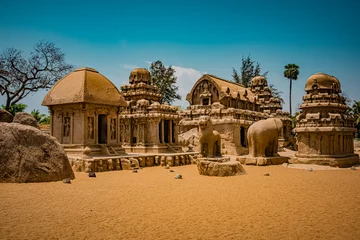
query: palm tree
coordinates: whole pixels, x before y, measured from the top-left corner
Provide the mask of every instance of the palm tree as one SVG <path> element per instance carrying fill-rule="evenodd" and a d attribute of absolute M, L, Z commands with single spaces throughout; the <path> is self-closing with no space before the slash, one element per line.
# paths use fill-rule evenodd
<path fill-rule="evenodd" d="M 36 119 L 38 123 L 43 124 L 48 124 L 50 123 L 50 119 L 48 115 L 44 114 L 41 114 L 39 110 L 35 110 L 35 109 L 31 111 L 31 115 Z"/>
<path fill-rule="evenodd" d="M 297 80 L 297 78 L 299 74 L 299 66 L 298 66 L 295 64 L 287 64 L 285 67 L 284 76 L 290 80 L 290 87 L 289 98 L 290 112 L 290 116 L 292 116 L 292 103 L 291 99 L 292 93 L 292 80 Z"/>

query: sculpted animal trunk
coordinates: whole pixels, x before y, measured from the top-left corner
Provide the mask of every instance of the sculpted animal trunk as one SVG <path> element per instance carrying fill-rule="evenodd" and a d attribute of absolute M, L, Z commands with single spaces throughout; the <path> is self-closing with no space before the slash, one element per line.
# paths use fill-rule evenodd
<path fill-rule="evenodd" d="M 269 119 L 257 121 L 249 127 L 247 136 L 249 147 L 249 156 L 254 157 L 269 157 L 278 156 L 277 149 L 278 151 L 278 137 L 283 125 L 281 120 L 277 118 L 267 118 Z"/>
<path fill-rule="evenodd" d="M 199 136 L 200 150 L 200 154 L 204 157 L 210 157 L 221 156 L 221 137 L 218 131 L 213 130 L 213 128 L 211 120 L 208 116 L 201 116 L 199 122 Z"/>

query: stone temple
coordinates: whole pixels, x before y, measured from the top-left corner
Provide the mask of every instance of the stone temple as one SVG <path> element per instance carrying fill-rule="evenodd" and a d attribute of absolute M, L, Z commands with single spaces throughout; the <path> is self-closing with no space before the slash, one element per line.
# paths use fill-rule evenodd
<path fill-rule="evenodd" d="M 253 78 L 249 88 L 244 87 L 244 86 L 209 74 L 205 74 L 196 82 L 188 95 L 186 99 L 191 104 L 188 108 L 180 113 L 181 120 L 179 124 L 180 128 L 181 143 L 184 145 L 193 144 L 197 141 L 186 137 L 193 135 L 197 130 L 198 123 L 201 116 L 205 115 L 210 116 L 214 129 L 221 134 L 222 142 L 222 154 L 237 155 L 243 155 L 248 153 L 247 133 L 247 129 L 256 121 L 270 117 L 280 118 L 283 122 L 283 128 L 280 135 L 280 144 L 283 145 L 288 143 L 291 137 L 291 121 L 288 113 L 281 110 L 281 104 L 280 99 L 273 97 L 269 88 L 265 77 L 258 76 Z"/>
<path fill-rule="evenodd" d="M 119 115 L 120 137 L 119 142 L 126 152 L 149 153 L 153 153 L 176 152 L 178 148 L 177 141 L 179 116 L 177 112 L 177 107 L 171 106 L 167 104 L 160 104 L 162 96 L 157 86 L 152 85 L 151 76 L 149 71 L 143 68 L 137 68 L 130 73 L 129 80 L 130 85 L 125 85 L 120 88 L 126 101 L 126 106 L 120 108 Z"/>
<path fill-rule="evenodd" d="M 64 147 L 65 151 L 69 154 L 82 154 L 86 146 L 91 149 L 91 154 L 103 154 L 109 151 L 120 153 L 124 153 L 124 150 L 120 146 L 118 126 L 120 106 L 126 106 L 126 101 L 113 83 L 93 68 L 79 68 L 69 74 L 57 82 L 46 95 L 41 105 L 48 106 L 50 113 L 51 120 L 50 129 L 50 134 L 55 137 Z"/>
<path fill-rule="evenodd" d="M 92 68 L 80 68 L 67 75 L 56 83 L 44 98 L 42 105 L 48 106 L 51 116 L 51 124 L 50 134 L 58 139 L 68 154 L 82 155 L 85 151 L 87 155 L 118 155 L 126 152 L 149 153 L 155 153 L 176 152 L 178 148 L 177 141 L 179 116 L 176 107 L 159 103 L 162 97 L 157 86 L 152 85 L 150 73 L 145 69 L 134 69 L 130 74 L 129 85 L 121 86 L 121 93 L 112 82 Z"/>
<path fill-rule="evenodd" d="M 300 105 L 301 112 L 297 117 L 297 127 L 293 130 L 297 133 L 298 151 L 292 159 L 293 163 L 301 163 L 327 165 L 333 166 L 344 167 L 352 166 L 359 163 L 359 158 L 357 154 L 354 154 L 354 145 L 353 140 L 356 129 L 353 125 L 354 120 L 352 116 L 347 113 L 348 107 L 345 103 L 345 99 L 340 95 L 341 91 L 341 86 L 339 81 L 336 77 L 321 73 L 316 73 L 308 78 L 305 87 L 306 94 L 303 97 L 303 104 Z"/>

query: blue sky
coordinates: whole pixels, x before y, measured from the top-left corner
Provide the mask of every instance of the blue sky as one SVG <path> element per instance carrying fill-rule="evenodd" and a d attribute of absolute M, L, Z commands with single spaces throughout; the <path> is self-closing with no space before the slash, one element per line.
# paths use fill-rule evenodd
<path fill-rule="evenodd" d="M 148 67 L 148 62 L 160 60 L 166 65 L 172 65 L 177 72 L 178 82 L 183 99 L 173 104 L 188 107 L 185 97 L 193 85 L 203 73 L 208 73 L 231 80 L 232 68 L 240 69 L 242 56 L 252 55 L 252 59 L 260 63 L 263 70 L 269 70 L 268 82 L 274 84 L 282 91 L 285 101 L 284 110 L 288 110 L 289 81 L 283 77 L 284 66 L 289 63 L 295 63 L 300 66 L 299 79 L 293 83 L 293 112 L 301 101 L 306 80 L 312 73 L 321 72 L 336 76 L 342 82 L 342 89 L 351 99 L 360 100 L 360 83 L 358 69 L 360 65 L 360 16 L 358 12 L 360 1 L 315 1 L 226 1 L 120 1 L 48 1 L 8 1 L 0 0 L 0 52 L 9 46 L 23 50 L 27 55 L 36 43 L 42 39 L 56 43 L 66 55 L 66 61 L 78 67 L 93 67 L 119 86 L 127 83 L 130 70 L 135 67 Z M 47 91 L 41 91 L 22 100 L 29 106 L 28 112 L 35 108 L 47 113 L 46 107 L 41 107 L 41 102 Z M 0 105 L 6 101 L 0 96 Z"/>

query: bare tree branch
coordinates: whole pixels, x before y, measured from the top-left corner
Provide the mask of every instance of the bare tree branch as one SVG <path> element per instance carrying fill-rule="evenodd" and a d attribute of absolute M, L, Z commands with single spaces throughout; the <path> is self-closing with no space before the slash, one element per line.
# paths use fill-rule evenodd
<path fill-rule="evenodd" d="M 41 41 L 34 46 L 34 51 L 30 53 L 30 58 L 26 59 L 22 56 L 22 51 L 12 48 L 6 49 L 0 56 L 0 95 L 6 95 L 6 109 L 9 109 L 11 105 L 18 102 L 32 92 L 36 92 L 41 89 L 46 89 L 51 88 L 54 83 L 72 70 L 73 66 L 65 63 L 64 57 L 65 57 L 60 48 L 56 47 L 54 43 L 50 42 Z"/>

